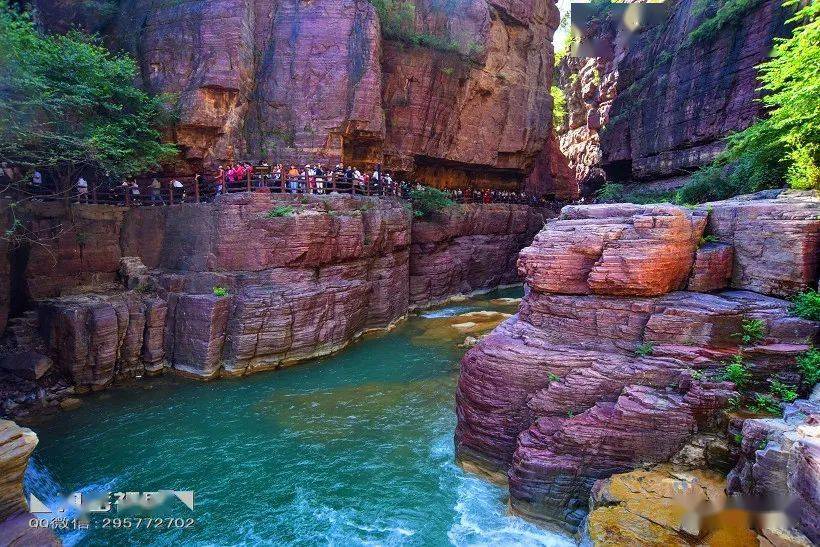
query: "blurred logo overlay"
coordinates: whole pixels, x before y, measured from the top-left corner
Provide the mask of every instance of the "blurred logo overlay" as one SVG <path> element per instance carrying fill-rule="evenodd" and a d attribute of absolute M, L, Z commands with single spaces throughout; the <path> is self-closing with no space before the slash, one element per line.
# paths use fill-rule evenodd
<path fill-rule="evenodd" d="M 593 57 L 612 58 L 617 40 L 620 46 L 628 46 L 640 32 L 664 22 L 670 14 L 674 2 L 667 0 L 661 3 L 620 3 L 602 2 L 580 3 L 573 2 L 571 6 L 570 23 L 571 57 Z"/>

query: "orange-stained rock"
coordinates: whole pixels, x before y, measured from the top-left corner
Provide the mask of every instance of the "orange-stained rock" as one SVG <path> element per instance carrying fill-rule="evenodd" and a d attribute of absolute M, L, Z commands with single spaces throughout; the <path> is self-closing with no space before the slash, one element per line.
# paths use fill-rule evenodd
<path fill-rule="evenodd" d="M 38 442 L 36 434 L 27 428 L 22 428 L 10 420 L 0 420 L 0 521 L 18 512 L 26 511 L 28 507 L 23 494 L 23 476 L 30 456 Z"/>
<path fill-rule="evenodd" d="M 690 277 L 687 286 L 687 290 L 698 292 L 710 292 L 727 288 L 732 277 L 734 250 L 731 245 L 716 243 L 708 243 L 698 248 Z"/>
<path fill-rule="evenodd" d="M 518 264 L 519 271 L 533 289 L 542 292 L 565 294 L 594 294 L 632 296 L 655 296 L 683 288 L 693 261 L 697 244 L 705 225 L 705 218 L 684 208 L 670 205 L 648 205 L 617 204 L 589 206 L 566 206 L 558 220 L 548 223 L 545 229 L 537 235 L 532 245 L 521 252 Z"/>

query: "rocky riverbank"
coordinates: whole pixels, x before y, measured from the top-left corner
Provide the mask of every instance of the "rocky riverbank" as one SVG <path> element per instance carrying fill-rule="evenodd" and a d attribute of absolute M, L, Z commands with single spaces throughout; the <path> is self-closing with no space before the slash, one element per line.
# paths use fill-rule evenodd
<path fill-rule="evenodd" d="M 461 463 L 508 483 L 514 512 L 575 531 L 583 523 L 595 482 L 617 473 L 672 460 L 689 467 L 708 466 L 726 473 L 739 457 L 734 435 L 750 426 L 739 411 L 767 391 L 772 380 L 793 385 L 801 383 L 795 360 L 816 342 L 820 324 L 791 315 L 788 296 L 817 284 L 817 253 L 820 234 L 819 198 L 813 193 L 773 192 L 704 205 L 693 210 L 671 205 L 617 205 L 566 206 L 519 256 L 518 268 L 530 289 L 517 313 L 463 357 L 457 395 L 457 453 Z M 738 363 L 746 375 L 742 386 L 727 380 L 728 363 Z M 734 492 L 749 490 L 750 472 L 740 470 L 732 483 Z M 748 453 L 740 462 L 757 461 L 759 445 L 743 444 Z M 782 493 L 775 481 L 754 482 L 769 494 Z M 812 454 L 794 461 L 816 460 L 816 446 L 809 442 L 799 449 Z M 805 519 L 797 521 L 801 531 L 814 541 L 816 537 Z M 817 516 L 817 499 L 808 499 L 805 510 Z M 798 450 L 798 442 L 782 450 Z"/>
<path fill-rule="evenodd" d="M 171 207 L 129 209 L 104 206 L 71 206 L 69 216 L 61 205 L 37 203 L 31 213 L 31 225 L 41 232 L 55 234 L 42 245 L 32 245 L 25 256 L 6 266 L 17 273 L 4 290 L 18 313 L 9 323 L 0 361 L 4 412 L 10 416 L 36 408 L 72 404 L 64 399 L 92 390 L 104 389 L 116 380 L 171 371 L 194 377 L 238 376 L 281 367 L 337 351 L 369 330 L 389 328 L 413 307 L 424 307 L 449 297 L 517 281 L 515 259 L 520 248 L 529 243 L 550 212 L 517 204 L 461 205 L 423 222 L 413 221 L 407 205 L 396 199 L 276 196 L 266 193 L 223 195 L 215 204 L 188 204 Z"/>

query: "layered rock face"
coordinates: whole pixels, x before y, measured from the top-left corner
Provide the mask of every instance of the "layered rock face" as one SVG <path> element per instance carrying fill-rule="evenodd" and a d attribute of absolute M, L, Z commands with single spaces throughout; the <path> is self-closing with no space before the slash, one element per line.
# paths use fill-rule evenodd
<path fill-rule="evenodd" d="M 508 284 L 517 283 L 519 279 L 516 267 L 518 252 L 530 242 L 547 220 L 555 214 L 549 208 L 535 209 L 528 206 L 501 204 L 467 205 L 440 213 L 429 221 L 413 221 L 410 257 L 410 304 L 414 307 L 426 307 L 445 300 L 452 295 L 464 294 Z"/>
<path fill-rule="evenodd" d="M 161 4 L 147 0 L 121 0 L 111 13 L 95 12 L 96 4 L 38 0 L 39 16 L 48 27 L 63 31 L 74 23 L 104 34 L 113 48 L 126 50 L 137 56 L 143 83 L 150 91 L 178 93 L 182 119 L 172 133 L 193 168 L 211 168 L 232 158 L 304 163 L 318 161 L 373 167 L 378 163 L 433 185 L 493 184 L 514 187 L 523 180 L 546 143 L 550 127 L 552 63 L 552 35 L 560 19 L 553 0 L 464 0 L 446 3 L 415 0 L 406 3 L 412 12 L 408 21 L 389 9 L 385 38 L 375 7 L 366 0 L 319 0 L 307 3 L 290 0 L 231 0 L 185 1 Z M 398 41 L 395 26 L 406 36 Z"/>
<path fill-rule="evenodd" d="M 784 34 L 787 14 L 779 0 L 756 1 L 738 20 L 724 26 L 712 40 L 690 43 L 689 34 L 714 13 L 709 6 L 695 0 L 674 0 L 670 16 L 663 24 L 643 30 L 632 43 L 617 34 L 612 24 L 600 23 L 589 30 L 589 38 L 599 40 L 610 49 L 605 58 L 564 58 L 558 70 L 558 81 L 567 98 L 568 120 L 558 128 L 561 149 L 568 158 L 578 180 L 589 194 L 605 181 L 649 183 L 656 189 L 676 187 L 685 182 L 687 174 L 711 161 L 724 147 L 723 140 L 728 134 L 748 127 L 760 113 L 761 104 L 756 101 L 758 84 L 755 67 L 769 56 L 774 37 Z"/>
<path fill-rule="evenodd" d="M 728 493 L 736 495 L 743 495 L 766 507 L 784 509 L 800 531 L 814 544 L 820 542 L 820 493 L 817 488 L 820 483 L 820 400 L 813 398 L 813 400 L 801 400 L 787 407 L 782 418 L 769 418 L 746 420 L 743 425 L 740 460 L 728 477 Z"/>
<path fill-rule="evenodd" d="M 519 258 L 519 269 L 530 289 L 518 312 L 463 357 L 458 387 L 456 445 L 459 460 L 499 478 L 507 474 L 513 510 L 537 519 L 546 519 L 573 529 L 586 514 L 588 494 L 595 480 L 648 464 L 664 462 L 675 456 L 694 434 L 715 428 L 718 414 L 737 394 L 733 383 L 721 381 L 723 367 L 730 358 L 740 354 L 755 383 L 774 376 L 796 384 L 794 357 L 809 348 L 816 335 L 818 324 L 788 315 L 789 302 L 772 296 L 816 285 L 818 202 L 814 195 L 785 193 L 776 199 L 741 199 L 715 203 L 695 211 L 669 205 L 638 206 L 630 204 L 564 207 L 558 220 L 550 222 Z M 737 274 L 753 264 L 756 246 L 775 233 L 798 234 L 792 242 L 767 248 L 781 261 L 763 263 L 749 275 Z M 733 258 L 712 261 L 713 248 L 697 248 L 707 226 L 712 235 L 720 232 L 719 244 L 733 246 Z M 753 235 L 725 219 L 746 217 L 763 208 L 770 211 Z M 750 319 L 758 320 L 763 330 L 762 338 L 740 348 L 739 334 Z M 783 285 L 760 283 L 765 279 L 789 279 L 793 272 L 804 272 Z M 736 288 L 710 294 L 693 291 L 707 278 L 709 290 Z"/>
<path fill-rule="evenodd" d="M 12 318 L 0 357 L 0 391 L 7 413 L 16 414 L 36 406 L 52 406 L 71 394 L 107 388 L 117 379 L 152 374 L 171 368 L 182 374 L 204 378 L 240 375 L 279 367 L 337 351 L 368 330 L 388 328 L 415 307 L 424 307 L 452 296 L 518 281 L 514 263 L 519 249 L 529 242 L 551 211 L 506 204 L 458 206 L 427 221 L 411 222 L 411 210 L 400 200 L 338 196 L 293 197 L 254 192 L 221 196 L 215 203 L 127 209 L 107 206 L 72 206 L 73 225 L 58 204 L 34 204 L 28 214 L 33 227 L 55 236 L 30 250 L 27 261 L 14 265 L 21 273 L 21 290 L 31 297 L 29 312 Z M 270 212 L 278 207 L 286 212 L 281 217 Z"/>

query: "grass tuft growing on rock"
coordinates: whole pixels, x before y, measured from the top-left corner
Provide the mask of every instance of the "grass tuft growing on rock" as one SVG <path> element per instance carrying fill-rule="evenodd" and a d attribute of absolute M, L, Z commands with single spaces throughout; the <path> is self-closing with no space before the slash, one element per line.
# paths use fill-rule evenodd
<path fill-rule="evenodd" d="M 265 215 L 266 218 L 276 218 L 293 216 L 295 212 L 295 208 L 290 205 L 279 205 L 268 211 Z"/>
<path fill-rule="evenodd" d="M 816 321 L 820 321 L 820 293 L 812 289 L 802 293 L 794 297 L 792 305 L 790 309 L 790 314 L 806 319 Z"/>
<path fill-rule="evenodd" d="M 810 389 L 820 381 L 820 351 L 816 348 L 812 348 L 807 351 L 797 356 L 796 360 L 797 366 L 802 376 L 803 384 Z"/>

